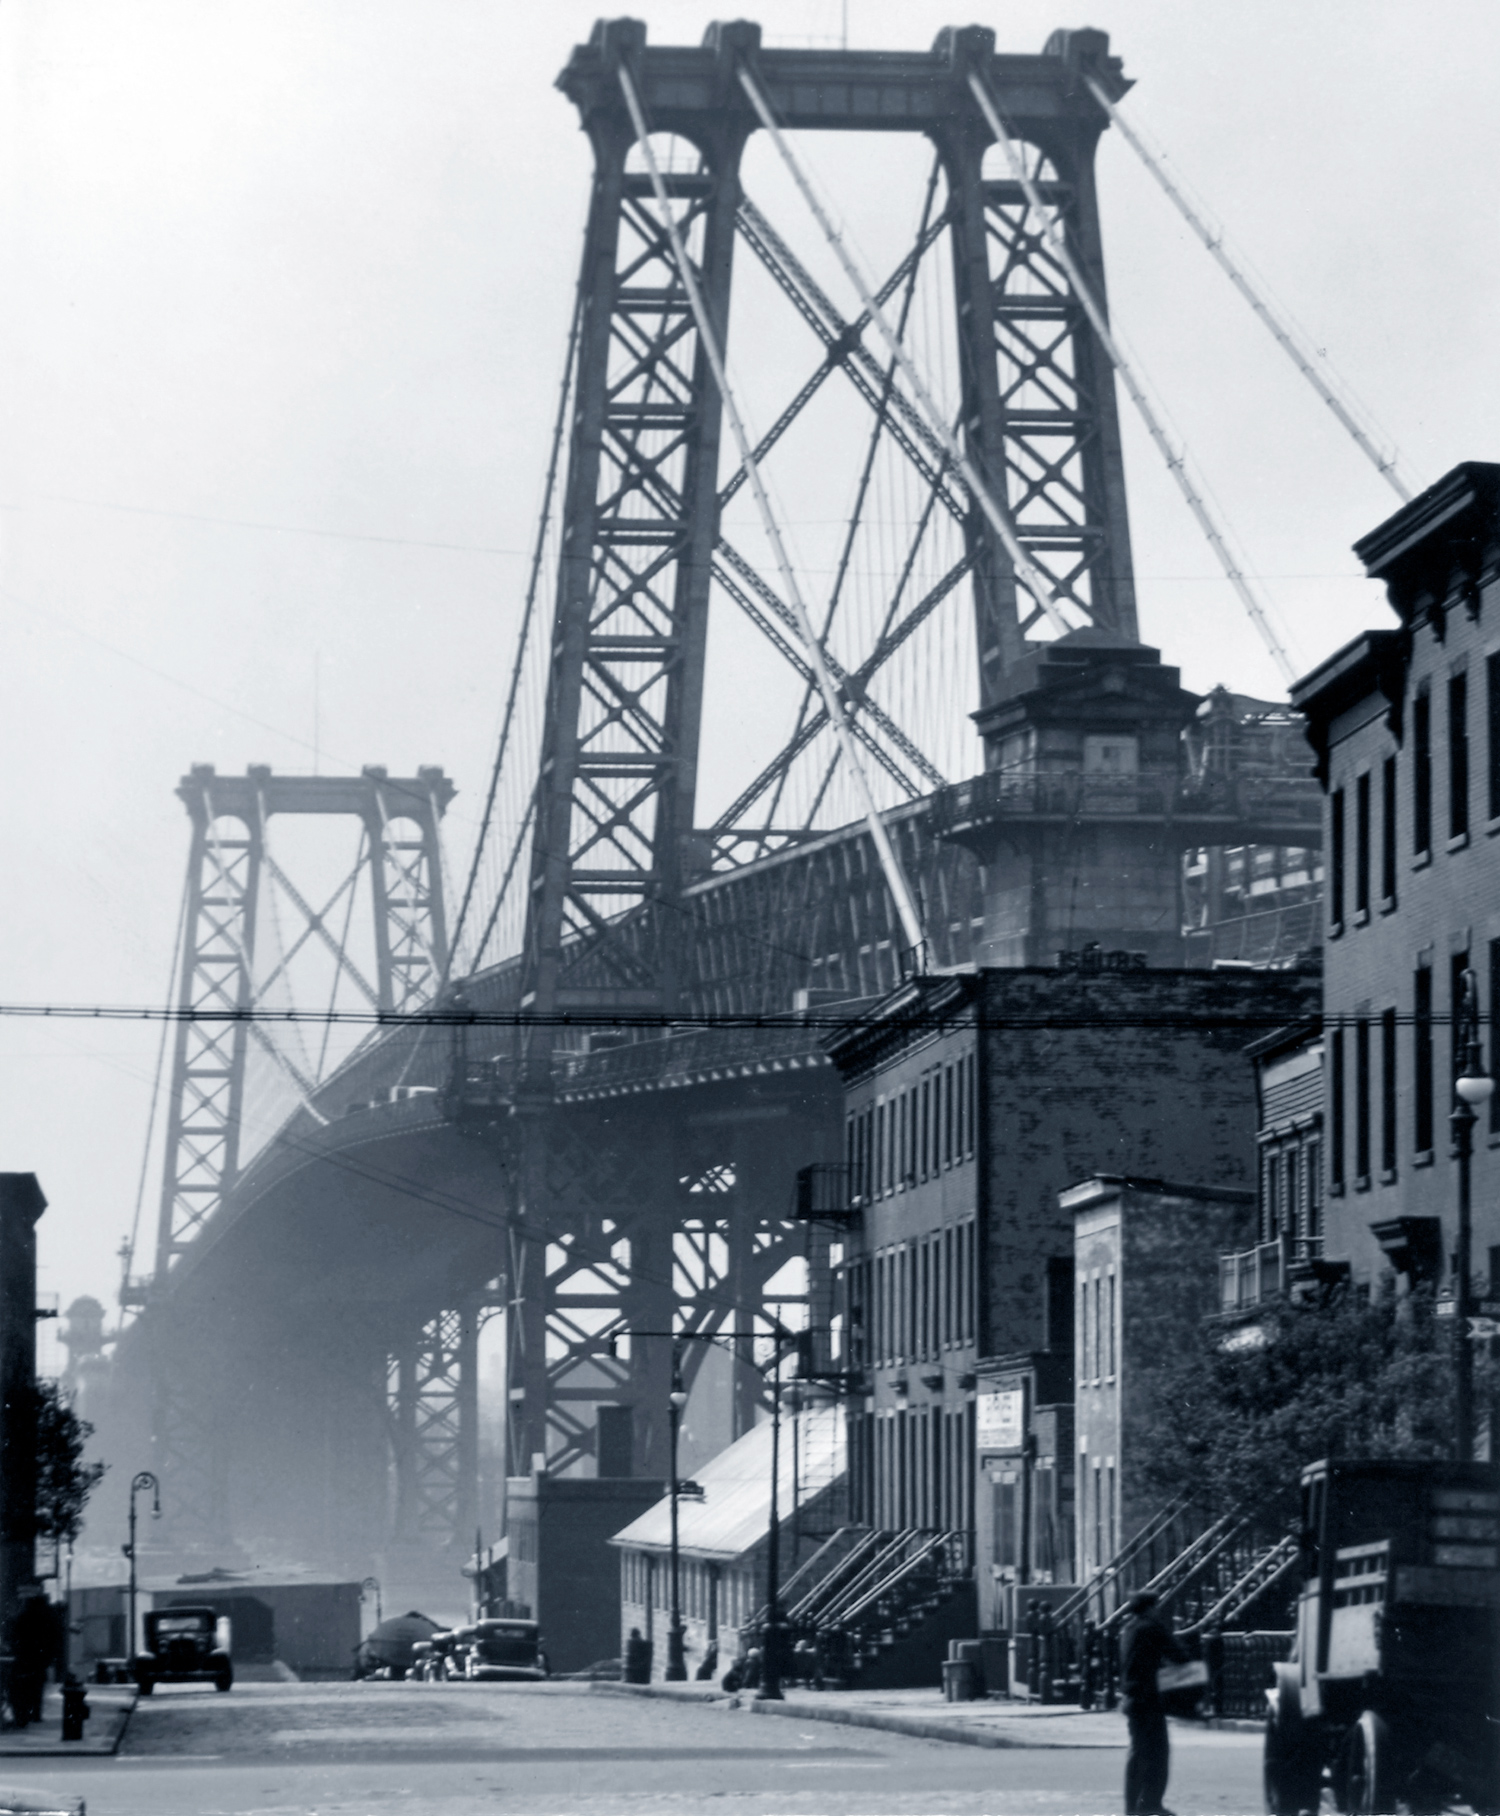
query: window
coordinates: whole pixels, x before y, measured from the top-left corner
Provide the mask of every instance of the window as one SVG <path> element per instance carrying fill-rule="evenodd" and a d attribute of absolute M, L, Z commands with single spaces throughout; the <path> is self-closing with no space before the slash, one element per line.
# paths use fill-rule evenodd
<path fill-rule="evenodd" d="M 1500 654 L 1490 654 L 1486 661 L 1487 705 L 1487 726 L 1488 816 L 1492 819 L 1500 817 Z"/>
<path fill-rule="evenodd" d="M 1355 873 L 1355 905 L 1356 913 L 1367 917 L 1370 909 L 1370 858 L 1371 854 L 1370 801 L 1370 776 L 1367 772 L 1358 776 L 1356 786 Z"/>
<path fill-rule="evenodd" d="M 1489 942 L 1490 1008 L 1487 1064 L 1492 1074 L 1497 1061 L 1495 1048 L 1496 1032 L 1500 1027 L 1500 938 Z M 1489 1111 L 1489 1126 L 1491 1134 L 1500 1133 L 1500 1091 L 1496 1091 L 1490 1098 Z"/>
<path fill-rule="evenodd" d="M 1382 771 L 1382 839 L 1381 862 L 1381 896 L 1385 903 L 1394 903 L 1396 891 L 1397 831 L 1397 765 L 1395 756 L 1388 756 L 1384 761 Z"/>
<path fill-rule="evenodd" d="M 1367 1019 L 1359 1018 L 1355 1026 L 1355 1171 L 1357 1184 L 1368 1184 L 1370 1173 L 1371 1135 L 1370 1100 L 1370 1027 Z"/>
<path fill-rule="evenodd" d="M 1307 1178 L 1307 1211 L 1305 1233 L 1308 1243 L 1320 1251 L 1322 1234 L 1322 1189 L 1320 1144 L 1316 1139 L 1308 1143 L 1306 1160 Z"/>
<path fill-rule="evenodd" d="M 1110 1289 L 1110 1299 L 1104 1308 L 1104 1372 L 1112 1381 L 1115 1376 L 1115 1269 L 1111 1268 L 1108 1277 L 1108 1289 Z"/>
<path fill-rule="evenodd" d="M 1268 1149 L 1263 1155 L 1263 1189 L 1262 1241 L 1274 1241 L 1279 1233 L 1279 1207 L 1277 1202 L 1278 1172 L 1277 1158 L 1274 1152 Z"/>
<path fill-rule="evenodd" d="M 1413 704 L 1413 844 L 1415 856 L 1425 856 L 1431 851 L 1431 726 L 1430 695 L 1425 689 L 1417 694 Z"/>
<path fill-rule="evenodd" d="M 1395 1008 L 1387 1008 L 1381 1015 L 1381 1139 L 1382 1173 L 1387 1176 L 1394 1174 L 1397 1164 L 1397 1020 Z"/>
<path fill-rule="evenodd" d="M 929 1176 L 930 1137 L 932 1124 L 931 1119 L 931 1085 L 929 1079 L 923 1078 L 921 1085 L 920 1137 L 920 1154 L 919 1171 L 921 1179 L 925 1181 Z"/>
<path fill-rule="evenodd" d="M 1345 893 L 1345 791 L 1341 788 L 1334 791 L 1331 798 L 1331 816 L 1329 866 L 1330 882 L 1330 922 L 1335 929 L 1341 927 L 1344 919 Z"/>
<path fill-rule="evenodd" d="M 1434 1147 L 1433 1126 L 1432 974 L 1430 968 L 1422 967 L 1415 974 L 1413 1041 L 1413 1083 L 1415 1120 L 1414 1139 L 1417 1152 L 1430 1153 Z"/>
<path fill-rule="evenodd" d="M 1330 1079 L 1330 1178 L 1334 1191 L 1342 1191 L 1345 1183 L 1345 1141 L 1344 1036 L 1342 1028 L 1334 1029 L 1329 1039 Z"/>
<path fill-rule="evenodd" d="M 950 1064 L 944 1071 L 943 1159 L 945 1165 L 951 1164 L 954 1157 L 954 1069 Z"/>
<path fill-rule="evenodd" d="M 1469 967 L 1468 952 L 1451 954 L 1450 963 L 1449 1026 L 1450 1080 L 1455 1082 L 1462 1072 L 1465 1057 L 1460 1042 L 1460 1015 L 1464 992 L 1463 984 L 1464 976 Z M 1455 1093 L 1449 1088 L 1449 1102 L 1453 1100 Z"/>
<path fill-rule="evenodd" d="M 1454 839 L 1466 837 L 1469 829 L 1469 751 L 1467 721 L 1467 674 L 1461 673 L 1450 677 L 1448 685 L 1449 824 L 1449 836 Z"/>

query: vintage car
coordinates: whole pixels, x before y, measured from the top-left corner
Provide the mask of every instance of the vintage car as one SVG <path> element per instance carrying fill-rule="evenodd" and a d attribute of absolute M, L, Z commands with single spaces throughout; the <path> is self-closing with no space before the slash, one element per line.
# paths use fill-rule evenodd
<path fill-rule="evenodd" d="M 357 1680 L 369 1677 L 404 1679 L 419 1662 L 415 1649 L 419 1643 L 431 1641 L 437 1630 L 436 1624 L 416 1610 L 405 1615 L 392 1617 L 380 1623 L 365 1638 L 356 1650 L 353 1677 Z"/>
<path fill-rule="evenodd" d="M 144 1648 L 131 1660 L 131 1674 L 142 1695 L 150 1695 L 158 1682 L 211 1682 L 220 1693 L 229 1691 L 233 1682 L 233 1668 L 228 1646 L 227 1621 L 222 1627 L 214 1609 L 206 1606 L 185 1606 L 147 1611 L 144 1616 Z"/>
<path fill-rule="evenodd" d="M 541 1648 L 538 1624 L 534 1620 L 505 1618 L 486 1618 L 458 1630 L 460 1644 L 455 1649 L 455 1661 L 461 1660 L 461 1674 L 470 1680 L 511 1681 L 538 1681 L 550 1675 L 547 1660 Z"/>
<path fill-rule="evenodd" d="M 1339 1461 L 1310 1465 L 1302 1481 L 1301 1586 L 1292 1659 L 1276 1666 L 1265 1738 L 1265 1793 L 1270 1816 L 1297 1816 L 1318 1810 L 1326 1775 L 1339 1810 L 1369 1816 L 1397 1809 L 1440 1810 L 1459 1800 L 1479 1812 L 1500 1810 L 1500 1468 L 1483 1462 Z"/>

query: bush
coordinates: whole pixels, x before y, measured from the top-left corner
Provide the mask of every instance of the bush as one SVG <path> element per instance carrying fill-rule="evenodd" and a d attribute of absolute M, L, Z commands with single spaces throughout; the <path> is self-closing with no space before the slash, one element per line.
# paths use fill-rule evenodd
<path fill-rule="evenodd" d="M 1150 1404 L 1141 1464 L 1143 1479 L 1165 1499 L 1187 1492 L 1216 1515 L 1247 1501 L 1263 1501 L 1267 1516 L 1293 1525 L 1297 1516 L 1299 1475 L 1306 1465 L 1327 1456 L 1421 1459 L 1452 1457 L 1454 1320 L 1437 1318 L 1430 1290 L 1372 1302 L 1363 1292 L 1345 1286 L 1320 1303 L 1274 1302 L 1247 1327 L 1206 1321 L 1161 1365 L 1146 1389 Z M 1482 1408 L 1495 1383 L 1491 1364 L 1477 1355 L 1475 1404 Z"/>

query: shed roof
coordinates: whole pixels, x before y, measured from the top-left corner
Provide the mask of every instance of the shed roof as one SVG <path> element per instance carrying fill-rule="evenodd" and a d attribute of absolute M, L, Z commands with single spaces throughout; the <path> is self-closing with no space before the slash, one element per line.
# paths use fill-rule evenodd
<path fill-rule="evenodd" d="M 705 1491 L 704 1501 L 679 1500 L 679 1550 L 684 1555 L 723 1561 L 737 1559 L 764 1542 L 769 1528 L 772 1427 L 767 1421 L 755 1427 L 697 1471 L 696 1479 Z M 831 1403 L 782 1416 L 777 1476 L 780 1519 L 785 1521 L 792 1512 L 794 1457 L 800 1504 L 805 1508 L 832 1485 L 845 1469 L 845 1433 L 842 1407 Z M 670 1549 L 670 1497 L 664 1497 L 609 1540 L 615 1546 L 665 1553 Z"/>

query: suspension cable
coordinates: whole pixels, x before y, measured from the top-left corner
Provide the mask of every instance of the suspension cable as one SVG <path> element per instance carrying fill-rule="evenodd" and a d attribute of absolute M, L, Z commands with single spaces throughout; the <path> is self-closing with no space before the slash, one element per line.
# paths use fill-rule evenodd
<path fill-rule="evenodd" d="M 874 800 L 867 775 L 859 759 L 843 701 L 831 675 L 822 644 L 815 631 L 762 480 L 754 448 L 739 413 L 715 331 L 696 275 L 689 261 L 650 142 L 647 122 L 628 66 L 620 64 L 619 78 L 673 257 L 687 294 L 703 352 L 707 358 L 796 623 L 829 717 L 862 802 L 864 815 L 912 954 L 913 966 L 923 969 L 926 944 L 922 920 L 902 865 Z"/>
<path fill-rule="evenodd" d="M 1092 94 L 1240 294 L 1354 441 L 1404 503 L 1415 495 L 1398 470 L 1398 455 L 1385 456 L 1357 419 L 1357 405 L 1346 387 L 1342 397 L 1301 343 L 1291 323 L 1279 315 L 1224 246 L 1223 234 L 1212 230 L 1173 181 L 1162 157 L 1148 146 L 1093 77 L 1084 76 Z"/>
<path fill-rule="evenodd" d="M 750 71 L 742 65 L 738 71 L 739 82 L 859 297 L 866 313 L 879 331 L 928 420 L 1008 554 L 1014 568 L 1057 633 L 1062 636 L 1073 629 L 1061 613 L 1052 586 L 1022 544 L 1017 526 L 947 422 L 860 270 L 806 178 Z"/>
<path fill-rule="evenodd" d="M 512 733 L 526 655 L 545 554 L 563 438 L 566 429 L 583 308 L 584 285 L 580 279 L 571 325 L 544 483 L 542 508 L 531 560 L 514 663 L 510 679 L 498 745 L 465 890 L 449 943 L 447 958 L 438 987 L 445 987 L 459 952 L 487 844 L 503 768 Z M 482 946 L 475 953 L 476 967 L 482 958 Z"/>
<path fill-rule="evenodd" d="M 1130 365 L 1114 339 L 1102 307 L 1070 250 L 1056 210 L 1045 204 L 997 108 L 986 81 L 978 71 L 970 71 L 969 86 L 1007 160 L 1031 210 L 1037 214 L 1050 247 L 1066 273 L 1104 351 L 1117 372 L 1183 496 L 1289 687 L 1298 674 L 1255 592 L 1230 551 L 1222 533 L 1186 469 L 1186 457 L 1173 446 Z"/>

